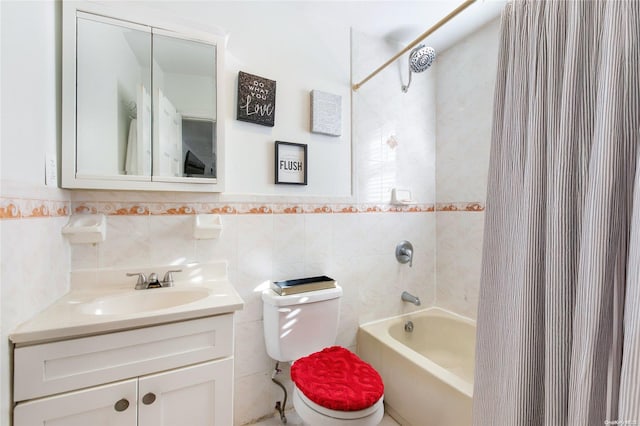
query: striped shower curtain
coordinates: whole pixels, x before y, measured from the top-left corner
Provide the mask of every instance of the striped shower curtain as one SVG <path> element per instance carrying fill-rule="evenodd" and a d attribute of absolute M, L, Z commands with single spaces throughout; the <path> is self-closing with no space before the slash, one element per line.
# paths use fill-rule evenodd
<path fill-rule="evenodd" d="M 474 399 L 474 426 L 578 426 L 616 424 L 640 424 L 640 160 L 640 0 L 601 0 L 549 1 L 517 0 L 507 5 L 503 13 L 498 70 L 496 87 L 478 321 Z"/>

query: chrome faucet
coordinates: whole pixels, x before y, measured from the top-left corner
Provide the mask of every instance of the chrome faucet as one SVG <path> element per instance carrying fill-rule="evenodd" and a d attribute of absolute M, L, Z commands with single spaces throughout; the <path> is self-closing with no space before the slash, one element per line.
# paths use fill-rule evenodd
<path fill-rule="evenodd" d="M 415 304 L 416 306 L 420 306 L 421 304 L 420 300 L 418 297 L 414 296 L 406 291 L 403 291 L 401 298 L 403 301 Z"/>
<path fill-rule="evenodd" d="M 166 272 L 162 281 L 158 281 L 158 275 L 154 272 L 150 274 L 148 278 L 144 273 L 127 273 L 126 276 L 138 276 L 137 282 L 135 286 L 135 290 L 151 289 L 155 288 L 166 287 L 173 287 L 173 273 L 181 272 L 183 270 L 179 270 L 170 270 Z"/>

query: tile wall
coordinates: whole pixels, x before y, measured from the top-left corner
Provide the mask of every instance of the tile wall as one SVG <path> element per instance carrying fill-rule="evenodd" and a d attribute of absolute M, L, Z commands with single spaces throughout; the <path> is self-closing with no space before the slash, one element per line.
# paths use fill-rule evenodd
<path fill-rule="evenodd" d="M 436 147 L 437 165 L 436 177 L 437 203 L 441 207 L 436 214 L 437 226 L 437 291 L 436 304 L 475 319 L 480 279 L 486 186 L 489 163 L 493 98 L 497 61 L 500 21 L 496 19 L 447 50 L 439 54 L 436 67 L 437 89 L 437 143 Z M 477 207 L 473 209 L 454 208 L 459 204 Z"/>
<path fill-rule="evenodd" d="M 0 331 L 2 338 L 0 346 L 0 356 L 1 370 L 0 379 L 1 411 L 0 424 L 9 425 L 11 389 L 11 349 L 7 337 L 17 325 L 27 320 L 68 291 L 69 279 L 70 247 L 61 234 L 61 229 L 67 221 L 70 210 L 70 202 L 66 191 L 42 188 L 24 184 L 16 185 L 2 180 L 0 199 L 0 307 Z"/>
<path fill-rule="evenodd" d="M 432 304 L 435 290 L 432 282 L 425 282 L 424 276 L 433 276 L 435 224 L 432 212 L 415 208 L 411 211 L 398 212 L 379 206 L 370 206 L 363 210 L 361 205 L 289 206 L 274 204 L 225 204 L 217 205 L 156 203 L 147 194 L 138 194 L 142 198 L 149 197 L 149 201 L 126 203 L 72 201 L 72 210 L 108 213 L 106 242 L 95 245 L 71 245 L 71 270 L 100 267 L 136 267 L 140 265 L 178 264 L 187 261 L 205 262 L 224 259 L 228 261 L 230 278 L 247 305 L 236 316 L 235 424 L 242 424 L 271 413 L 276 400 L 281 398 L 281 392 L 270 380 L 274 362 L 268 357 L 264 346 L 260 289 L 265 281 L 323 274 L 336 278 L 344 290 L 338 340 L 338 344 L 354 349 L 357 327 L 361 323 L 416 309 L 401 302 L 400 295 L 404 289 L 421 296 L 426 305 Z M 223 232 L 218 240 L 194 240 L 193 235 L 193 212 L 222 211 Z M 397 263 L 394 256 L 395 244 L 404 239 L 411 240 L 415 247 L 416 257 L 412 268 Z"/>
<path fill-rule="evenodd" d="M 392 188 L 410 189 L 415 202 L 435 204 L 436 186 L 435 178 L 436 158 L 436 82 L 435 73 L 429 72 L 414 75 L 409 92 L 403 93 L 400 87 L 408 81 L 407 58 L 402 58 L 370 80 L 352 95 L 354 149 L 356 158 L 357 192 L 359 202 L 389 203 Z M 352 81 L 357 83 L 404 47 L 400 44 L 371 36 L 352 30 Z"/>

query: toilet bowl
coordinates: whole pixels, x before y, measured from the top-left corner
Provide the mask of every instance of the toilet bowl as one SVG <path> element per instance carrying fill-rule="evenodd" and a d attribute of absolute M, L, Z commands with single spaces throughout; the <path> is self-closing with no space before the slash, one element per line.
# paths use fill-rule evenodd
<path fill-rule="evenodd" d="M 369 408 L 357 411 L 340 411 L 328 409 L 317 404 L 305 397 L 297 387 L 294 387 L 293 398 L 294 407 L 299 416 L 307 423 L 314 426 L 338 426 L 342 425 L 357 426 L 375 426 L 380 423 L 384 415 L 383 396 L 373 405 Z"/>

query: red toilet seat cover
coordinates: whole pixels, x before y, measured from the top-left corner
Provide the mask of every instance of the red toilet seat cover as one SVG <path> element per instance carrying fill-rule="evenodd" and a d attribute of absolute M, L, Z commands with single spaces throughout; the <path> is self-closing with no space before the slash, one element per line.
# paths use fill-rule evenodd
<path fill-rule="evenodd" d="M 339 411 L 356 411 L 365 409 L 373 405 L 383 396 L 384 386 L 380 376 L 371 365 L 363 361 L 356 355 L 344 348 L 337 346 L 333 346 L 295 361 L 291 368 L 291 377 L 293 381 L 303 394 L 312 401 L 326 408 Z"/>

